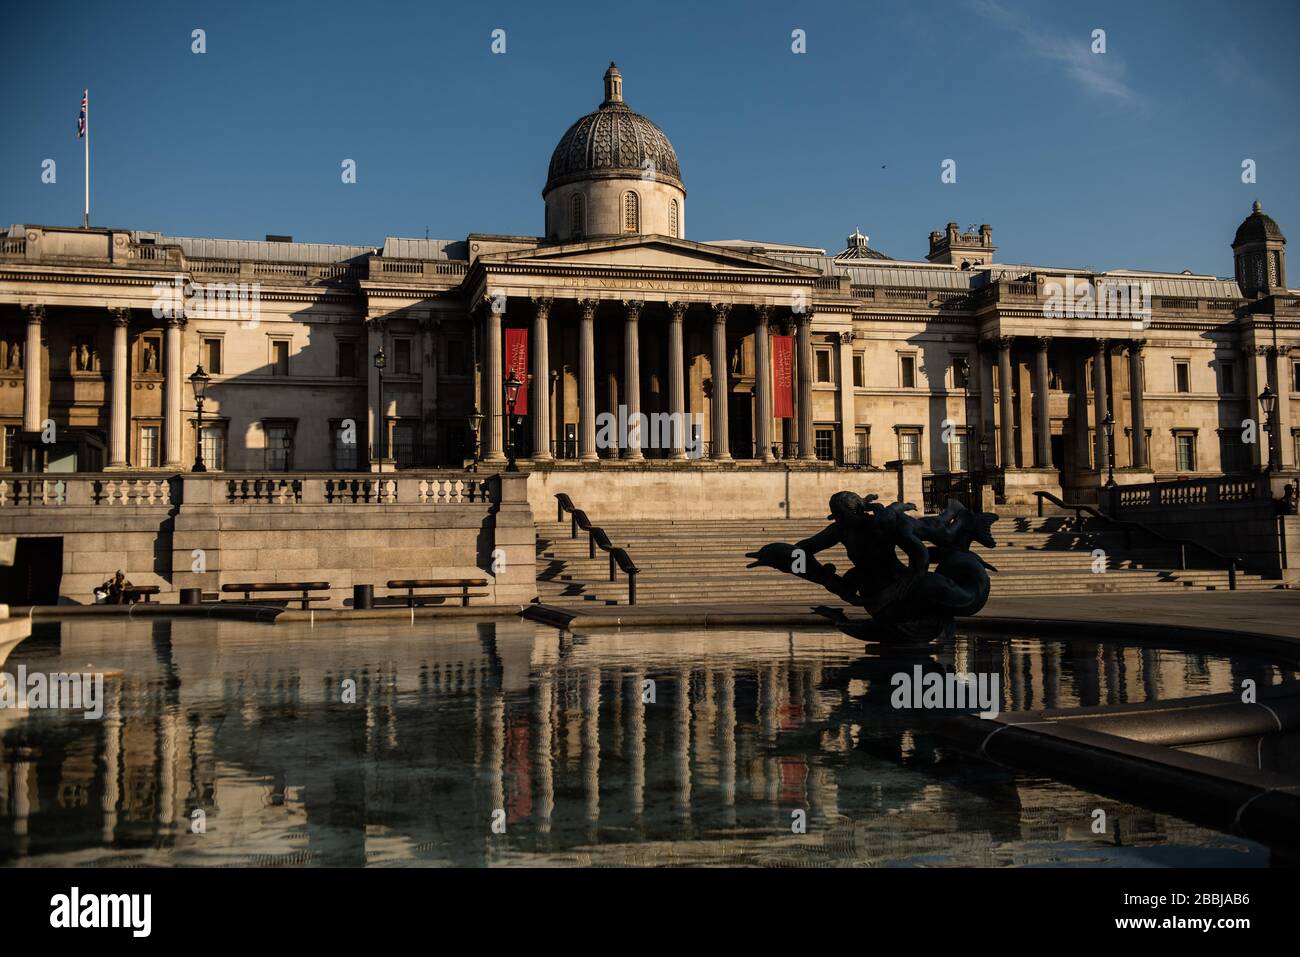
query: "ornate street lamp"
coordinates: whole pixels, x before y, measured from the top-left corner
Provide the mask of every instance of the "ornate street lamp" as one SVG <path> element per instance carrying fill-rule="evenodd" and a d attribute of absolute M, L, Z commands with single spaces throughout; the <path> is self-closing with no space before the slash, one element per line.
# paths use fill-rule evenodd
<path fill-rule="evenodd" d="M 476 408 L 468 417 L 469 428 L 472 436 L 472 461 L 468 471 L 476 472 L 479 459 L 479 438 L 484 415 Z"/>
<path fill-rule="evenodd" d="M 375 416 L 376 442 L 372 443 L 375 447 L 379 465 L 378 471 L 382 474 L 383 468 L 384 442 L 386 430 L 386 416 L 384 411 L 383 392 L 383 375 L 386 364 L 386 356 L 381 345 L 373 357 L 374 366 L 378 374 L 378 402 Z"/>
<path fill-rule="evenodd" d="M 1273 470 L 1275 466 L 1272 446 L 1273 442 L 1274 412 L 1276 405 L 1277 397 L 1267 384 L 1258 399 L 1265 418 L 1264 427 L 1267 439 L 1267 456 L 1264 468 L 1266 472 Z"/>
<path fill-rule="evenodd" d="M 1116 486 L 1114 475 L 1115 452 L 1114 447 L 1114 430 L 1115 424 L 1113 415 L 1109 410 L 1103 423 L 1107 440 L 1108 473 L 1107 488 L 1112 488 Z"/>
<path fill-rule="evenodd" d="M 514 421 L 516 404 L 522 383 L 512 368 L 504 385 L 507 415 L 508 445 L 509 451 L 506 472 L 518 472 L 514 434 Z"/>
<path fill-rule="evenodd" d="M 192 472 L 206 472 L 206 466 L 203 459 L 202 438 L 202 420 L 206 389 L 211 378 L 204 370 L 200 362 L 193 374 L 189 378 L 195 398 L 197 411 L 196 436 L 196 456 Z"/>

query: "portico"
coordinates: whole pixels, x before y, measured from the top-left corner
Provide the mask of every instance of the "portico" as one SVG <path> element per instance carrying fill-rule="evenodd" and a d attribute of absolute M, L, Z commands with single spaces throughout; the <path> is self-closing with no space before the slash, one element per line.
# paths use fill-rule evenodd
<path fill-rule="evenodd" d="M 499 461 L 507 454 L 499 373 L 505 366 L 505 329 L 528 330 L 528 423 L 514 435 L 533 468 L 638 465 L 705 467 L 774 462 L 782 453 L 771 441 L 779 426 L 773 414 L 772 322 L 794 321 L 803 344 L 817 318 L 810 305 L 818 271 L 786 262 L 663 236 L 636 236 L 480 256 L 467 279 L 485 350 L 481 408 L 498 425 L 483 427 L 483 460 Z M 812 356 L 795 349 L 792 380 L 799 462 L 814 463 L 811 410 Z M 600 422 L 619 423 L 617 428 L 601 429 Z"/>

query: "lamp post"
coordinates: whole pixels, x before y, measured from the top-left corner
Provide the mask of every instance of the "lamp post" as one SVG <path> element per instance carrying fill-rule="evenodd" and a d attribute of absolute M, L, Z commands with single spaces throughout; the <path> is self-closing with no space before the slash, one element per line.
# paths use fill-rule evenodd
<path fill-rule="evenodd" d="M 289 472 L 291 468 L 292 437 L 290 432 L 287 429 L 282 439 L 282 447 L 284 451 L 283 459 L 284 463 L 284 471 Z"/>
<path fill-rule="evenodd" d="M 206 391 L 210 378 L 200 363 L 193 374 L 189 378 L 194 394 L 197 412 L 196 435 L 196 455 L 192 472 L 207 472 L 206 466 L 203 459 L 202 438 L 202 418 Z"/>
<path fill-rule="evenodd" d="M 378 375 L 378 394 L 377 407 L 375 411 L 375 426 L 377 434 L 376 451 L 379 465 L 378 472 L 382 474 L 385 445 L 386 421 L 383 398 L 383 375 L 386 364 L 386 356 L 381 345 L 374 355 L 373 362 Z"/>
<path fill-rule="evenodd" d="M 1107 439 L 1108 477 L 1105 487 L 1113 489 L 1116 485 L 1114 474 L 1115 453 L 1114 446 L 1114 428 L 1115 424 L 1113 414 L 1108 411 L 1103 423 Z"/>
<path fill-rule="evenodd" d="M 1277 397 L 1267 384 L 1258 399 L 1265 418 L 1264 426 L 1267 439 L 1267 456 L 1264 467 L 1264 472 L 1272 472 L 1276 466 L 1273 455 L 1273 441 L 1274 413 Z"/>
<path fill-rule="evenodd" d="M 505 471 L 514 472 L 518 471 L 514 433 L 514 421 L 516 404 L 522 382 L 512 368 L 504 385 L 507 417 L 508 462 Z"/>
<path fill-rule="evenodd" d="M 469 426 L 472 437 L 472 461 L 468 471 L 477 472 L 477 464 L 479 460 L 479 439 L 484 415 L 476 408 L 468 417 Z"/>

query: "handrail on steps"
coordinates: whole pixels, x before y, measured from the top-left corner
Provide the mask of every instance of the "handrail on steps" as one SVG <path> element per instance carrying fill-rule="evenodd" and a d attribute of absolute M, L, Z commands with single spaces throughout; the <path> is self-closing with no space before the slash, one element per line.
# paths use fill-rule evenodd
<path fill-rule="evenodd" d="M 594 560 L 597 547 L 609 554 L 609 581 L 616 581 L 616 572 L 621 569 L 628 577 L 628 605 L 636 605 L 636 577 L 639 571 L 624 548 L 613 545 L 605 531 L 598 526 L 593 525 L 584 511 L 576 507 L 567 493 L 556 493 L 557 507 L 557 521 L 563 522 L 565 512 L 570 515 L 571 538 L 577 538 L 578 529 L 588 532 L 589 540 L 589 558 Z"/>
<path fill-rule="evenodd" d="M 1123 530 L 1125 534 L 1125 548 L 1130 547 L 1131 531 L 1135 529 L 1161 542 L 1178 547 L 1180 570 L 1188 570 L 1187 549 L 1191 547 L 1199 550 L 1227 567 L 1229 578 L 1229 590 L 1236 590 L 1238 566 L 1243 562 L 1240 557 L 1226 555 L 1195 540 L 1168 536 L 1144 524 L 1126 519 L 1118 519 L 1106 514 L 1096 507 L 1082 503 L 1066 503 L 1052 493 L 1041 490 L 1033 492 L 1037 499 L 1037 514 L 1039 518 L 1044 517 L 1044 499 L 1063 509 L 1075 511 L 1076 527 L 1082 529 L 1082 514 L 1086 513 Z"/>

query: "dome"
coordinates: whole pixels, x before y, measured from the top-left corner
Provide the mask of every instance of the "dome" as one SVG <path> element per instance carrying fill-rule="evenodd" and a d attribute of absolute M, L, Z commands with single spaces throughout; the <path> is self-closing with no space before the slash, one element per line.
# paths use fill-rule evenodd
<path fill-rule="evenodd" d="M 622 99 L 622 77 L 612 62 L 605 76 L 605 100 L 597 110 L 578 119 L 562 136 L 551 157 L 544 196 L 556 187 L 581 180 L 643 178 L 672 184 L 685 192 L 675 151 L 665 134 L 649 119 L 629 109 Z"/>
<path fill-rule="evenodd" d="M 1285 242 L 1285 238 L 1276 222 L 1269 216 L 1262 212 L 1261 204 L 1257 200 L 1253 206 L 1252 212 L 1238 227 L 1232 244 L 1234 248 L 1243 244 L 1264 242 L 1269 240 Z"/>

